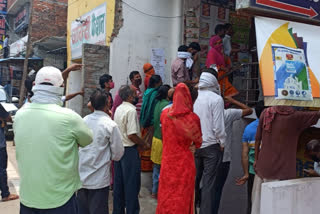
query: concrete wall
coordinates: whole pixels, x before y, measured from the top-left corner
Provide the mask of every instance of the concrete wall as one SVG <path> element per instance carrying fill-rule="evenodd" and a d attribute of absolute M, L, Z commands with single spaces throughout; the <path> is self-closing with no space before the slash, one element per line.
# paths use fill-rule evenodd
<path fill-rule="evenodd" d="M 150 62 L 151 52 L 151 48 L 160 48 L 164 49 L 166 62 L 165 69 L 165 83 L 171 83 L 171 77 L 170 72 L 171 62 L 175 59 L 178 46 L 181 44 L 182 38 L 182 0 L 141 0 L 137 1 L 131 0 L 126 0 L 126 3 L 122 2 L 122 8 L 123 24 L 117 36 L 115 37 L 110 45 L 110 72 L 116 85 L 113 93 L 122 85 L 128 82 L 129 73 L 134 70 L 140 71 L 141 75 L 144 77 L 142 68 L 145 63 Z"/>
<path fill-rule="evenodd" d="M 261 214 L 318 214 L 320 211 L 320 203 L 318 202 L 320 197 L 320 178 L 305 178 L 299 179 L 266 183 L 262 185 L 261 206 Z"/>
<path fill-rule="evenodd" d="M 78 96 L 71 100 L 67 103 L 67 107 L 72 109 L 83 117 L 90 113 L 89 109 L 87 107 L 89 100 L 90 96 L 94 90 L 98 87 L 99 83 L 99 77 L 104 74 L 109 73 L 109 47 L 105 46 L 88 44 L 83 44 L 83 57 L 82 61 L 84 65 L 82 71 L 76 72 L 71 72 L 69 76 L 68 83 L 69 83 L 67 88 L 68 94 L 79 92 L 83 87 L 85 91 L 85 97 Z"/>

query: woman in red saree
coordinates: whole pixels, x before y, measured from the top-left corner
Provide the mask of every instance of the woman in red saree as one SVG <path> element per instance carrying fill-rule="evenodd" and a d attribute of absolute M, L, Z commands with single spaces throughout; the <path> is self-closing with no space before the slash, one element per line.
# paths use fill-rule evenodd
<path fill-rule="evenodd" d="M 214 35 L 216 36 L 211 37 L 210 42 L 211 49 L 209 50 L 206 61 L 206 67 L 210 69 L 210 66 L 214 64 L 217 66 L 218 70 L 218 78 L 222 95 L 223 96 L 231 96 L 231 97 L 236 95 L 239 93 L 235 87 L 229 82 L 228 77 L 226 74 L 229 72 L 229 68 L 231 63 L 230 59 L 225 57 L 223 53 L 223 47 L 222 40 L 219 35 Z"/>
<path fill-rule="evenodd" d="M 179 83 L 176 88 L 174 94 L 172 107 L 166 109 L 162 112 L 161 117 L 163 144 L 162 163 L 160 173 L 158 196 L 157 214 L 194 214 L 194 194 L 196 170 L 193 153 L 190 148 L 193 147 L 200 148 L 202 141 L 202 135 L 199 117 L 193 112 L 193 102 L 189 88 L 183 83 Z"/>

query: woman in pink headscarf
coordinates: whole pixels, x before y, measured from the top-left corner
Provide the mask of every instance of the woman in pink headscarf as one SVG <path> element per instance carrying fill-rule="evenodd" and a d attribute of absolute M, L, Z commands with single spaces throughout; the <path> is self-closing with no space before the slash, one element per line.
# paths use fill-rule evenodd
<path fill-rule="evenodd" d="M 216 36 L 211 37 L 210 42 L 209 41 L 211 48 L 209 51 L 207 56 L 206 65 L 207 68 L 211 68 L 209 67 L 214 64 L 217 66 L 218 70 L 218 78 L 221 90 L 223 96 L 231 96 L 231 97 L 236 95 L 239 93 L 228 80 L 228 76 L 226 75 L 229 71 L 226 64 L 230 64 L 230 61 L 225 60 L 225 58 L 223 52 L 223 45 L 222 40 L 219 35 L 214 35 Z"/>

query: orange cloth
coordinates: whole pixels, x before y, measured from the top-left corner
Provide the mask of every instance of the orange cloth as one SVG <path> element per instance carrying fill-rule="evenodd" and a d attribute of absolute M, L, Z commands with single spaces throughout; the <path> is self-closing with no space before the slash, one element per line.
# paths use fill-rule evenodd
<path fill-rule="evenodd" d="M 143 68 L 145 75 L 144 83 L 145 85 L 145 89 L 147 89 L 149 84 L 149 79 L 150 81 L 151 75 L 152 77 L 155 73 L 153 66 L 149 63 L 145 63 L 143 67 Z"/>
<path fill-rule="evenodd" d="M 227 76 L 220 80 L 219 81 L 221 93 L 222 96 L 232 96 L 230 97 L 237 95 L 239 93 L 235 87 L 229 82 L 229 80 L 228 76 Z M 219 71 L 218 74 L 218 78 L 227 73 L 227 72 L 221 70 L 220 68 L 226 68 L 223 66 L 218 66 Z M 227 68 L 231 68 L 231 61 L 229 57 L 226 57 L 225 60 L 225 64 Z"/>

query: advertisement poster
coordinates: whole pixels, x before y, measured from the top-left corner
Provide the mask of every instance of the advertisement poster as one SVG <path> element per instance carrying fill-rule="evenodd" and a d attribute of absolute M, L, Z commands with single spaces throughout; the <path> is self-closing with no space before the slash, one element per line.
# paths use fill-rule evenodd
<path fill-rule="evenodd" d="M 165 80 L 165 54 L 164 49 L 160 48 L 153 48 L 151 51 L 151 63 L 154 68 L 156 74 L 157 74 L 161 76 L 163 83 Z"/>
<path fill-rule="evenodd" d="M 83 15 L 71 23 L 71 42 L 70 40 L 71 47 L 71 51 L 72 59 L 82 58 L 82 43 L 94 44 L 105 45 L 106 43 L 106 2 L 98 7 L 84 15 Z"/>
<path fill-rule="evenodd" d="M 320 87 L 319 83 L 320 77 L 320 45 L 318 37 L 320 33 L 320 28 L 316 26 L 289 21 L 260 17 L 255 17 L 257 48 L 259 60 L 260 72 L 264 96 L 271 99 L 267 104 L 270 105 L 288 105 L 308 107 L 315 107 L 317 99 L 319 100 L 320 96 Z M 279 103 L 272 100 L 272 97 L 276 100 L 281 99 L 288 102 Z"/>
<path fill-rule="evenodd" d="M 272 44 L 272 49 L 274 68 L 275 91 L 275 95 L 276 99 L 302 100 L 313 100 L 312 95 L 309 74 L 307 71 L 306 61 L 305 59 L 304 50 L 291 48 L 279 45 Z"/>
<path fill-rule="evenodd" d="M 202 4 L 201 16 L 206 17 L 210 17 L 210 9 L 211 5 L 207 4 L 203 3 L 205 4 Z"/>
<path fill-rule="evenodd" d="M 210 24 L 207 22 L 201 22 L 200 25 L 200 37 L 205 38 L 210 38 Z"/>

